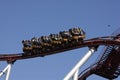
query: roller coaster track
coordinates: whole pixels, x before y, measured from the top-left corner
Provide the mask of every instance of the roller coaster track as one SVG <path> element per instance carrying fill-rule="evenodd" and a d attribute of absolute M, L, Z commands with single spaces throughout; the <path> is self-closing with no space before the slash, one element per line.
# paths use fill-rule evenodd
<path fill-rule="evenodd" d="M 106 37 L 100 37 L 91 39 L 85 40 L 82 42 L 78 42 L 74 45 L 70 46 L 72 45 L 65 47 L 59 48 L 55 50 L 52 50 L 44 52 L 39 54 L 27 55 L 27 56 L 23 54 L 25 53 L 13 54 L 0 54 L 0 61 L 9 61 L 10 62 L 23 59 L 33 58 L 38 57 L 42 57 L 48 55 L 50 55 L 62 52 L 74 49 L 85 47 L 96 46 L 100 45 L 104 45 L 109 46 L 109 45 L 114 46 L 115 45 L 120 46 L 120 42 L 118 41 L 113 40 L 109 39 L 112 37 L 110 36 Z"/>
<path fill-rule="evenodd" d="M 99 61 L 98 61 L 94 64 L 90 66 L 79 74 L 79 79 L 77 80 L 86 80 L 90 75 L 95 74 L 101 76 L 110 80 L 112 80 L 116 78 L 118 78 L 118 77 L 120 74 L 120 58 L 119 60 L 120 56 L 120 47 L 115 50 L 115 47 L 117 46 L 106 46 L 106 48 L 102 56 Z"/>
<path fill-rule="evenodd" d="M 14 54 L 0 54 L 0 61 L 7 61 L 8 63 L 12 63 L 16 61 L 17 60 L 28 59 L 28 58 L 43 57 L 49 55 L 55 54 L 66 51 L 75 49 L 85 47 L 94 47 L 102 45 L 109 46 L 120 46 L 120 41 L 112 39 L 116 37 L 114 36 L 106 36 L 104 37 L 99 37 L 85 40 L 81 42 L 79 41 L 73 45 L 72 43 L 72 45 L 70 44 L 61 48 L 62 47 L 60 47 L 56 49 L 44 52 L 38 54 L 34 54 L 30 53 L 32 55 L 23 55 L 26 53 L 20 53 L 16 54 L 18 53 Z M 88 71 L 86 70 L 85 74 L 80 78 L 78 79 L 81 80 L 85 80 L 84 77 L 86 78 L 88 76 L 92 74 L 93 74 L 96 69 L 96 65 L 92 68 L 90 67 Z M 96 64 L 98 64 L 97 62 Z M 8 80 L 7 78 L 6 80 Z"/>

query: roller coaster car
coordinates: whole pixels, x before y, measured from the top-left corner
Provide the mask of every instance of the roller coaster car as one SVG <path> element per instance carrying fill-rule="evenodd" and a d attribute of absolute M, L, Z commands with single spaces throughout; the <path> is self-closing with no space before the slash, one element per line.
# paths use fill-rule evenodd
<path fill-rule="evenodd" d="M 32 48 L 37 48 L 38 43 L 38 39 L 35 37 L 34 36 L 31 40 Z"/>
<path fill-rule="evenodd" d="M 62 38 L 60 34 L 52 34 L 50 35 L 52 42 L 51 40 L 52 45 L 57 45 L 61 44 L 61 42 Z"/>
<path fill-rule="evenodd" d="M 24 40 L 22 41 L 23 47 L 23 52 L 30 52 L 32 49 L 31 41 L 29 40 Z"/>
<path fill-rule="evenodd" d="M 39 53 L 52 50 L 53 48 L 55 49 L 60 48 L 60 44 L 62 46 L 69 46 L 69 44 L 67 44 L 72 42 L 75 43 L 78 41 L 83 41 L 83 40 L 85 37 L 85 33 L 82 29 L 78 28 L 71 28 L 73 29 L 69 29 L 69 31 L 63 31 L 58 33 L 60 34 L 51 34 L 48 36 L 42 36 L 39 38 L 34 37 L 30 40 L 24 40 L 22 41 L 23 47 L 23 51 L 24 53 L 28 53 L 29 56 L 29 52 L 31 56 L 33 53 Z"/>
<path fill-rule="evenodd" d="M 68 31 L 63 31 L 58 33 L 62 36 L 62 41 L 63 43 L 67 43 L 71 41 L 72 36 L 70 32 Z"/>
<path fill-rule="evenodd" d="M 84 39 L 85 37 L 85 33 L 81 28 L 75 27 L 76 28 L 69 29 L 69 31 L 72 35 L 72 40 L 76 41 L 80 41 Z"/>
<path fill-rule="evenodd" d="M 38 42 L 39 48 L 43 48 L 42 47 L 43 42 L 42 42 L 41 38 L 42 37 L 38 38 Z"/>
<path fill-rule="evenodd" d="M 44 46 L 47 47 L 51 46 L 51 41 L 52 41 L 50 37 L 51 36 L 42 36 L 41 39 L 43 48 Z"/>
<path fill-rule="evenodd" d="M 42 46 L 41 38 L 39 38 L 33 37 L 31 40 L 32 47 L 32 51 L 33 53 L 37 53 L 41 52 Z"/>

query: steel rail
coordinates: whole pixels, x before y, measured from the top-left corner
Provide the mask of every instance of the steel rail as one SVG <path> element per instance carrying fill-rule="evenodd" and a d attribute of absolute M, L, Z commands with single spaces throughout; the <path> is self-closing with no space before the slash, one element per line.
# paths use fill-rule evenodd
<path fill-rule="evenodd" d="M 84 47 L 88 47 L 102 45 L 106 45 L 106 46 L 110 45 L 114 46 L 115 45 L 120 46 L 120 42 L 115 40 L 98 38 L 95 38 L 91 39 L 85 40 L 81 42 L 77 42 L 76 44 L 71 46 L 71 45 L 67 47 L 64 47 L 53 50 L 48 51 L 40 53 L 40 54 L 26 55 L 22 55 L 25 53 L 11 54 L 0 54 L 0 61 L 4 61 L 13 62 L 17 60 L 25 59 L 29 58 L 42 57 L 48 55 L 50 55 L 62 52 L 75 49 Z"/>
<path fill-rule="evenodd" d="M 90 69 L 86 71 L 86 72 L 81 75 L 83 76 L 79 76 L 78 80 L 86 80 L 88 77 L 89 76 L 93 74 L 94 74 L 94 73 L 96 69 L 96 65 L 91 68 L 89 66 Z"/>

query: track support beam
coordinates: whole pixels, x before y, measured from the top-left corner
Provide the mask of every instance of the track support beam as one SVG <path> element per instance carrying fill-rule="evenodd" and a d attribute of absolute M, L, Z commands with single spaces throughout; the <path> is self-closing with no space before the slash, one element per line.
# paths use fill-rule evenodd
<path fill-rule="evenodd" d="M 9 80 L 10 73 L 12 65 L 12 63 L 8 63 L 8 64 L 0 73 L 0 77 L 2 77 L 5 73 L 6 75 L 5 80 Z"/>
<path fill-rule="evenodd" d="M 78 80 L 79 70 L 79 69 L 91 56 L 96 50 L 97 47 L 90 47 L 89 51 L 85 54 L 83 58 L 81 59 L 80 60 L 75 66 L 76 67 L 72 67 L 74 68 L 67 74 L 63 80 L 71 80 L 69 79 L 73 78 L 73 80 Z"/>

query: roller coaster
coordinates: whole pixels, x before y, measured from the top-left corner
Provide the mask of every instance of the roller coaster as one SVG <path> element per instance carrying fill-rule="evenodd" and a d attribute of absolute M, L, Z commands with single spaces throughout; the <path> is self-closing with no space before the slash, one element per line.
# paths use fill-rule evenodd
<path fill-rule="evenodd" d="M 120 29 L 119 29 L 116 31 L 110 36 L 98 37 L 89 39 L 85 39 L 85 33 L 81 28 L 75 27 L 76 28 L 72 28 L 67 31 L 62 31 L 57 34 L 51 34 L 48 36 L 42 36 L 39 38 L 37 38 L 35 37 L 30 40 L 24 40 L 22 41 L 23 47 L 23 53 L 9 54 L 0 54 L 0 61 L 5 61 L 9 64 L 0 72 L 0 77 L 5 74 L 6 74 L 6 76 L 5 80 L 9 80 L 10 73 L 11 67 L 14 62 L 18 60 L 23 60 L 30 58 L 42 57 L 59 53 L 66 51 L 75 49 L 85 47 L 89 47 L 89 50 L 85 55 L 78 63 L 66 76 L 63 80 L 70 80 L 70 78 L 73 78 L 73 80 L 86 80 L 90 75 L 95 74 L 110 80 L 118 78 L 118 77 L 120 74 L 120 37 Z M 106 46 L 104 48 L 103 54 L 102 52 L 99 60 L 94 64 L 90 66 L 86 69 L 80 73 L 78 73 L 79 71 L 79 69 L 89 58 L 97 49 L 97 48 L 102 45 Z"/>

